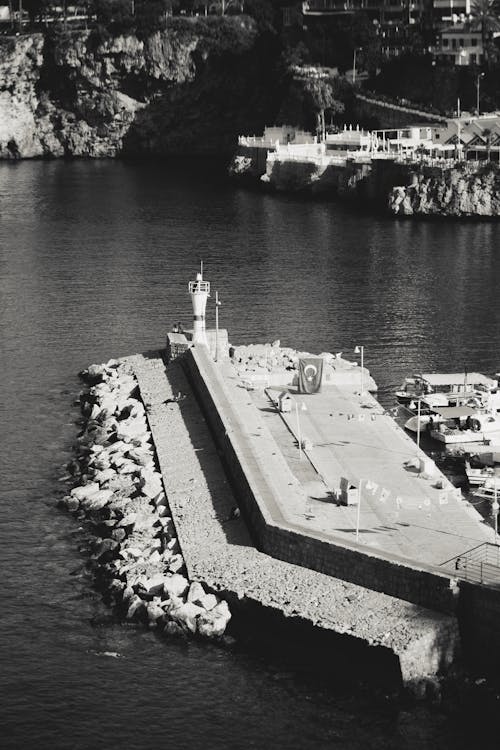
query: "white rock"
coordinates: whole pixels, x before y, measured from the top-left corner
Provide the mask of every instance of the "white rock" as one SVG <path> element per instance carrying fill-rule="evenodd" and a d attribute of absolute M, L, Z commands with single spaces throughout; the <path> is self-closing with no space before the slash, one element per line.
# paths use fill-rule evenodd
<path fill-rule="evenodd" d="M 73 488 L 70 494 L 74 497 L 81 501 L 84 500 L 95 492 L 99 491 L 100 488 L 98 482 L 91 482 L 85 485 Z"/>
<path fill-rule="evenodd" d="M 147 497 L 152 499 L 153 498 L 163 491 L 163 488 L 160 474 L 145 467 L 141 467 L 140 470 L 139 485 L 143 494 Z"/>
<path fill-rule="evenodd" d="M 169 615 L 174 621 L 178 622 L 181 626 L 185 626 L 191 633 L 195 633 L 197 629 L 197 621 L 199 616 L 202 615 L 203 611 L 200 607 L 191 602 L 187 602 L 170 609 Z"/>
<path fill-rule="evenodd" d="M 135 513 L 128 513 L 119 521 L 117 525 L 122 527 L 134 525 L 136 520 L 137 514 Z"/>
<path fill-rule="evenodd" d="M 167 621 L 165 625 L 164 632 L 169 635 L 178 635 L 184 632 L 181 626 L 177 622 L 173 621 Z"/>
<path fill-rule="evenodd" d="M 218 637 L 222 636 L 231 617 L 230 611 L 226 601 L 222 601 L 209 611 L 202 610 L 197 623 L 199 633 L 207 637 Z"/>
<path fill-rule="evenodd" d="M 116 472 L 113 468 L 108 468 L 103 470 L 97 470 L 94 479 L 102 486 L 106 482 L 112 479 L 116 476 Z"/>
<path fill-rule="evenodd" d="M 123 548 L 122 546 L 122 554 L 126 554 L 127 556 L 132 557 L 136 559 L 139 559 L 143 554 L 142 550 L 137 547 L 131 547 Z"/>
<path fill-rule="evenodd" d="M 184 566 L 184 562 L 183 558 L 181 554 L 173 554 L 168 564 L 168 571 L 174 574 L 178 573 Z"/>
<path fill-rule="evenodd" d="M 151 554 L 148 559 L 148 564 L 153 565 L 154 565 L 158 564 L 161 560 L 161 556 L 158 550 L 156 548 Z"/>
<path fill-rule="evenodd" d="M 200 606 L 200 600 L 205 596 L 205 592 L 202 585 L 197 581 L 193 581 L 190 586 L 187 595 L 187 601 L 192 602 Z"/>
<path fill-rule="evenodd" d="M 131 619 L 136 616 L 140 612 L 144 605 L 143 601 L 138 595 L 134 595 L 130 601 L 128 610 L 126 615 L 127 619 Z"/>
<path fill-rule="evenodd" d="M 142 584 L 147 593 L 153 595 L 160 594 L 163 592 L 166 579 L 165 575 L 161 573 L 158 573 L 147 579 L 143 580 Z"/>
<path fill-rule="evenodd" d="M 167 506 L 167 499 L 164 491 L 163 490 L 157 494 L 153 499 L 153 503 L 157 508 L 160 506 Z"/>
<path fill-rule="evenodd" d="M 176 555 L 180 553 L 180 547 L 177 539 L 175 537 L 171 539 L 170 539 L 166 545 L 166 549 L 167 549 L 173 554 L 171 555 Z"/>
<path fill-rule="evenodd" d="M 86 509 L 91 510 L 99 510 L 106 506 L 109 503 L 113 496 L 113 492 L 108 489 L 104 489 L 96 491 L 87 497 L 82 502 Z"/>
<path fill-rule="evenodd" d="M 131 586 L 127 586 L 123 591 L 122 597 L 125 602 L 129 601 L 136 594 Z"/>
<path fill-rule="evenodd" d="M 164 590 L 165 594 L 169 597 L 176 596 L 180 597 L 184 595 L 189 585 L 188 580 L 183 576 L 175 572 L 174 574 L 165 578 L 164 583 Z"/>
<path fill-rule="evenodd" d="M 149 625 L 156 626 L 159 619 L 164 616 L 165 613 L 162 607 L 158 604 L 154 602 L 149 602 L 144 606 L 146 606 L 147 616 L 148 614 Z"/>
<path fill-rule="evenodd" d="M 200 600 L 195 602 L 205 610 L 210 611 L 214 609 L 217 605 L 219 601 L 217 597 L 213 594 L 205 594 Z"/>

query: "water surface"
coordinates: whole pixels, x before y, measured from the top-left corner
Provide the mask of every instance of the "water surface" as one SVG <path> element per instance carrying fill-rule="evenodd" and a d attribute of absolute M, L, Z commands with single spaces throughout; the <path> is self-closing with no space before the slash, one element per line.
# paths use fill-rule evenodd
<path fill-rule="evenodd" d="M 500 226 L 494 223 L 449 223 L 391 220 L 327 201 L 316 202 L 243 190 L 223 181 L 213 168 L 163 163 L 145 165 L 84 161 L 0 164 L 0 347 L 1 405 L 0 562 L 3 581 L 0 604 L 0 703 L 2 748 L 119 748 L 123 750 L 158 748 L 447 748 L 470 747 L 483 731 L 484 721 L 474 713 L 448 716 L 428 707 L 400 709 L 354 693 L 337 674 L 326 681 L 303 675 L 239 646 L 231 651 L 211 644 L 157 639 L 151 632 L 114 622 L 82 571 L 81 534 L 74 519 L 56 510 L 55 502 L 65 488 L 59 480 L 77 429 L 72 401 L 79 388 L 76 373 L 88 364 L 160 346 L 172 321 L 190 322 L 187 282 L 203 257 L 206 275 L 221 297 L 220 320 L 234 343 L 281 340 L 282 344 L 314 351 L 342 351 L 351 358 L 356 343 L 365 346 L 365 362 L 379 383 L 383 402 L 389 404 L 391 391 L 413 370 L 500 370 Z M 214 319 L 213 301 L 208 310 L 209 326 Z"/>

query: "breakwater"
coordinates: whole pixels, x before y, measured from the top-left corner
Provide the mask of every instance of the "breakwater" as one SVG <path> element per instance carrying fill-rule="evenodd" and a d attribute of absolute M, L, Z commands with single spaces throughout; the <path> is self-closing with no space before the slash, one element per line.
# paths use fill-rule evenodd
<path fill-rule="evenodd" d="M 333 656 L 341 638 L 359 654 L 368 649 L 366 663 L 382 665 L 383 678 L 421 692 L 454 663 L 460 640 L 467 655 L 480 653 L 478 663 L 485 664 L 482 643 L 488 640 L 492 666 L 497 659 L 492 616 L 499 606 L 496 592 L 458 579 L 455 573 L 378 552 L 314 527 L 315 521 L 303 522 L 308 500 L 284 456 L 280 442 L 261 417 L 244 384 L 253 370 L 266 370 L 261 350 L 273 352 L 265 358 L 271 375 L 275 365 L 293 379 L 295 351 L 274 346 L 235 348 L 236 366 L 227 359 L 215 364 L 204 347 L 193 347 L 166 367 L 161 354 L 138 355 L 87 370 L 85 377 L 91 382 L 79 398 L 87 425 L 78 440 L 78 453 L 70 468 L 78 483 L 62 503 L 89 526 L 94 536 L 90 563 L 110 597 L 128 619 L 139 620 L 167 634 L 184 632 L 221 637 L 233 611 L 261 624 L 270 617 L 290 631 L 304 626 L 314 642 L 316 629 Z M 450 514 L 459 521 L 459 508 Z"/>
<path fill-rule="evenodd" d="M 186 567 L 156 461 L 147 422 L 147 410 L 140 398 L 132 368 L 125 362 L 115 361 L 99 366 L 91 366 L 82 375 L 89 385 L 80 395 L 79 400 L 86 425 L 76 444 L 76 457 L 69 466 L 77 484 L 63 501 L 63 505 L 85 523 L 92 532 L 90 564 L 103 588 L 129 620 L 141 621 L 167 634 L 188 632 L 210 637 L 222 636 L 230 617 L 228 604 L 203 588 L 202 583 L 187 579 Z"/>
<path fill-rule="evenodd" d="M 437 689 L 436 674 L 455 654 L 457 633 L 453 618 L 273 556 L 259 549 L 239 512 L 240 492 L 233 490 L 222 467 L 220 449 L 202 415 L 197 398 L 210 408 L 198 378 L 191 379 L 204 352 L 192 350 L 166 368 L 161 355 L 138 355 L 87 370 L 85 377 L 91 382 L 79 398 L 87 425 L 78 440 L 77 456 L 70 467 L 78 483 L 62 502 L 91 528 L 93 536 L 91 565 L 101 585 L 126 618 L 145 623 L 167 634 L 186 632 L 219 637 L 227 624 L 230 610 L 239 614 L 238 620 L 259 623 L 262 630 L 306 634 L 308 645 L 321 644 L 321 662 L 331 664 L 331 669 L 343 661 L 337 650 L 362 664 L 360 680 L 371 672 L 371 679 L 394 689 L 403 685 L 423 695 L 431 684 L 433 692 Z M 203 377 L 208 384 L 213 376 L 208 370 Z M 191 375 L 188 382 L 183 364 Z"/>

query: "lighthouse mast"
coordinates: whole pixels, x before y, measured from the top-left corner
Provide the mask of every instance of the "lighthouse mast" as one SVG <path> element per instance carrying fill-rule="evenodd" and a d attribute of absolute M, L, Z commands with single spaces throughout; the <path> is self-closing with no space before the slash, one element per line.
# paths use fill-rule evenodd
<path fill-rule="evenodd" d="M 189 282 L 188 289 L 191 299 L 193 307 L 193 343 L 198 344 L 208 345 L 205 326 L 205 313 L 207 300 L 210 293 L 210 282 L 203 280 L 203 264 L 201 261 L 200 270 L 196 275 L 196 280 Z"/>

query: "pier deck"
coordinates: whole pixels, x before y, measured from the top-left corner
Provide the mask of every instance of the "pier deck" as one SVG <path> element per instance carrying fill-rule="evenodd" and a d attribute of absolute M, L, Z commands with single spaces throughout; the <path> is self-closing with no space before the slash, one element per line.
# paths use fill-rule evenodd
<path fill-rule="evenodd" d="M 276 392 L 282 389 L 252 392 L 252 399 L 287 460 L 293 474 L 298 478 L 307 497 L 293 504 L 288 497 L 283 509 L 285 516 L 311 531 L 315 530 L 353 540 L 356 531 L 357 505 L 343 506 L 335 503 L 333 497 L 343 476 L 361 486 L 359 540 L 362 544 L 432 565 L 438 565 L 486 541 L 493 541 L 494 532 L 471 505 L 457 496 L 451 483 L 434 465 L 428 473 L 418 470 L 419 460 L 426 461 L 426 456 L 369 394 L 361 396 L 335 386 L 326 386 L 318 395 L 296 394 L 294 389 L 290 389 L 300 408 L 298 412 L 302 439 L 307 438 L 311 445 L 299 459 L 297 412 L 279 413 L 273 402 Z M 232 380 L 231 371 L 226 370 L 228 381 Z"/>
<path fill-rule="evenodd" d="M 458 636 L 457 622 L 454 616 L 431 610 L 320 572 L 275 558 L 256 549 L 242 519 L 231 516 L 237 502 L 221 463 L 219 454 L 191 387 L 179 363 L 174 361 L 166 369 L 160 356 L 136 356 L 128 359 L 138 380 L 142 397 L 145 404 L 171 511 L 190 578 L 201 581 L 223 595 L 253 603 L 280 613 L 285 617 L 315 625 L 328 632 L 348 636 L 361 645 L 375 647 L 387 655 L 388 663 L 395 657 L 404 683 L 409 685 L 437 673 L 453 656 Z M 237 389 L 241 397 L 260 421 L 260 414 L 244 389 Z M 279 472 L 272 472 L 273 487 L 280 488 Z M 281 455 L 283 476 L 289 471 L 285 458 Z M 185 396 L 179 403 L 172 400 L 179 391 Z M 303 491 L 298 480 L 294 488 L 299 495 Z M 271 480 L 269 472 L 263 478 L 264 485 Z M 252 453 L 256 446 L 249 443 L 246 448 Z M 254 453 L 253 460 L 257 466 L 259 459 Z M 277 505 L 272 511 L 280 515 Z M 247 425 L 250 430 L 258 424 Z"/>

